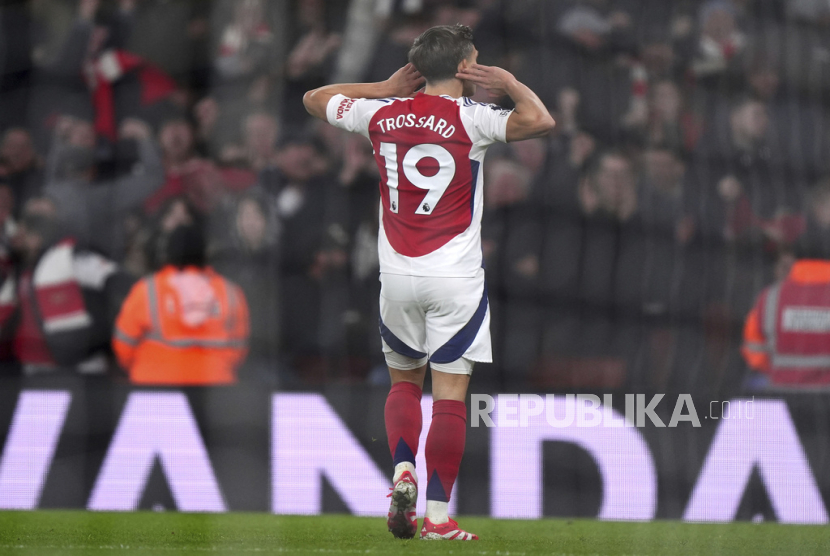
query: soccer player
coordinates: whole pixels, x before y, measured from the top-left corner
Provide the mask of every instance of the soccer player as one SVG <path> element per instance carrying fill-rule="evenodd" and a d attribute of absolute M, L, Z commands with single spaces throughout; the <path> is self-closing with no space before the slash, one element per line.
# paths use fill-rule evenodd
<path fill-rule="evenodd" d="M 483 205 L 482 163 L 489 144 L 545 136 L 555 124 L 539 97 L 502 68 L 479 65 L 470 27 L 458 25 L 432 27 L 415 40 L 409 52 L 409 63 L 380 83 L 328 85 L 305 93 L 304 103 L 309 113 L 337 127 L 361 134 L 370 139 L 381 176 L 379 248 L 381 292 L 380 303 L 382 347 L 393 383 L 385 407 L 386 431 L 395 468 L 387 526 L 396 538 L 412 538 L 418 529 L 415 514 L 418 480 L 414 466 L 422 424 L 420 400 L 428 362 L 432 373 L 433 417 L 426 443 L 426 512 L 420 539 L 476 540 L 477 536 L 460 529 L 448 515 L 448 502 L 464 451 L 466 428 L 466 393 L 474 362 L 491 362 L 488 297 L 485 285 L 480 234 Z M 515 105 L 513 111 L 471 100 L 477 85 L 487 90 L 492 97 L 510 96 Z M 424 92 L 414 93 L 425 82 Z"/>

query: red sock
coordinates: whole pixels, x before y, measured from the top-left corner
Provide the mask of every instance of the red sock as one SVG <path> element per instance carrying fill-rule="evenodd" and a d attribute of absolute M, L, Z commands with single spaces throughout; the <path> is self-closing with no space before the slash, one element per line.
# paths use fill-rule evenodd
<path fill-rule="evenodd" d="M 427 438 L 425 450 L 428 480 L 426 495 L 427 500 L 445 502 L 449 501 L 452 489 L 458 473 L 465 446 L 466 432 L 466 407 L 464 402 L 453 400 L 438 400 L 433 402 L 433 418 Z"/>
<path fill-rule="evenodd" d="M 394 465 L 404 462 L 415 464 L 415 456 L 418 450 L 419 439 L 422 427 L 422 415 L 420 402 L 422 394 L 421 388 L 411 382 L 398 382 L 391 387 L 386 401 L 384 415 L 389 446 L 393 459 Z"/>

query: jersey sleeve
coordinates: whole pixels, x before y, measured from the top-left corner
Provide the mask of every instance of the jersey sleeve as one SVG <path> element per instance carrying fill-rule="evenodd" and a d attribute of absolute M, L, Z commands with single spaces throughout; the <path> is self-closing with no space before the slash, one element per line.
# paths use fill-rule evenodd
<path fill-rule="evenodd" d="M 379 100 L 371 99 L 356 99 L 337 94 L 330 99 L 327 105 L 326 115 L 329 123 L 341 129 L 352 132 L 356 132 L 368 138 L 369 134 L 369 124 L 373 115 L 388 102 L 388 99 Z"/>
<path fill-rule="evenodd" d="M 513 111 L 505 109 L 493 104 L 474 103 L 462 108 L 462 113 L 473 143 L 480 146 L 486 146 L 496 142 L 506 143 L 506 129 L 508 118 Z"/>

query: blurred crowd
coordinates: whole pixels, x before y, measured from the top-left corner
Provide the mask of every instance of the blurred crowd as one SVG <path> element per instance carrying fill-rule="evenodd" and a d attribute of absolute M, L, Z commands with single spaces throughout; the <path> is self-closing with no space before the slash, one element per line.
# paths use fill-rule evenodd
<path fill-rule="evenodd" d="M 205 229 L 209 265 L 242 288 L 250 308 L 250 351 L 238 379 L 288 387 L 354 381 L 383 382 L 386 375 L 377 334 L 377 171 L 368 141 L 310 120 L 300 102 L 304 91 L 334 81 L 382 81 L 403 64 L 413 39 L 431 25 L 460 22 L 473 27 L 481 64 L 503 66 L 536 91 L 554 115 L 558 129 L 548 138 L 491 148 L 485 168 L 484 248 L 493 318 L 495 365 L 482 365 L 477 381 L 503 389 L 626 388 L 716 394 L 735 391 L 747 376 L 738 351 L 743 321 L 760 289 L 786 274 L 796 256 L 830 257 L 830 4 L 825 0 L 326 0 L 5 0 L 0 9 L 0 256 L 5 277 L 18 277 L 16 288 L 46 289 L 31 263 L 47 246 L 71 239 L 73 248 L 110 269 L 105 278 L 86 277 L 107 292 L 98 341 L 89 340 L 84 359 L 102 346 L 130 282 L 165 266 L 167 239 L 179 225 L 195 225 Z M 2 328 L 8 374 L 35 372 L 9 329 L 26 320 L 12 309 Z M 475 100 L 510 104 L 480 92 Z"/>

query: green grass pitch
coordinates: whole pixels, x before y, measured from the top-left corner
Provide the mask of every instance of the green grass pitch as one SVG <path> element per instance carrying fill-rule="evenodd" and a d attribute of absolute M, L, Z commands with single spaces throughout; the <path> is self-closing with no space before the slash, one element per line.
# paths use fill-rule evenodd
<path fill-rule="evenodd" d="M 396 540 L 386 531 L 384 519 L 332 515 L 305 517 L 236 513 L 218 515 L 173 513 L 90 513 L 78 511 L 37 511 L 33 512 L 0 512 L 0 554 L 67 556 L 116 554 L 150 556 L 204 555 L 209 554 L 247 555 L 428 554 L 523 555 L 670 556 L 681 555 L 731 556 L 754 555 L 830 555 L 830 527 L 781 525 L 770 523 L 696 524 L 662 521 L 646 523 L 602 522 L 591 520 L 559 520 L 517 521 L 464 517 L 460 521 L 462 526 L 480 535 L 478 542 L 428 542 L 416 540 Z"/>

